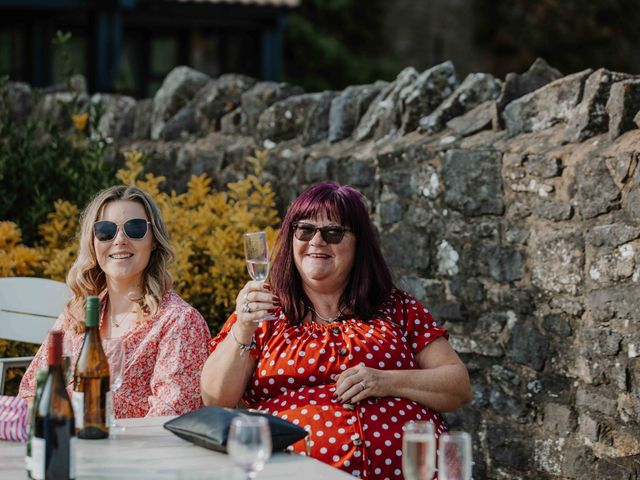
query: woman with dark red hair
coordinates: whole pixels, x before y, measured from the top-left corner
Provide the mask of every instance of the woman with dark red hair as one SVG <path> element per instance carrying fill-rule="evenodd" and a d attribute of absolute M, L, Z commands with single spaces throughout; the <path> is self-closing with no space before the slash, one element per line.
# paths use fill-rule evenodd
<path fill-rule="evenodd" d="M 277 415 L 303 427 L 309 431 L 310 455 L 361 478 L 401 479 L 402 425 L 409 420 L 433 421 L 437 436 L 445 430 L 439 412 L 451 411 L 470 401 L 471 389 L 467 370 L 447 341 L 447 331 L 436 324 L 426 308 L 418 301 L 394 286 L 390 271 L 383 257 L 362 195 L 352 187 L 328 182 L 315 185 L 299 196 L 289 208 L 279 234 L 269 284 L 251 281 L 239 292 L 234 313 L 211 343 L 212 352 L 202 372 L 201 385 L 204 403 L 234 407 L 242 400 L 249 407 Z M 293 445 L 295 451 L 306 452 L 303 441 Z M 276 321 L 259 321 L 269 315 L 275 315 Z"/>

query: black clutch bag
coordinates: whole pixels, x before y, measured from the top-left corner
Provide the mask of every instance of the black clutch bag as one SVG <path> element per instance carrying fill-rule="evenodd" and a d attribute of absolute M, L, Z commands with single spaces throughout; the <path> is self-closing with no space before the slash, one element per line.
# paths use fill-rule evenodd
<path fill-rule="evenodd" d="M 208 449 L 226 453 L 226 448 L 229 430 L 232 419 L 239 415 L 249 415 L 265 417 L 269 424 L 271 435 L 273 451 L 279 451 L 308 436 L 306 430 L 288 421 L 272 415 L 255 411 L 231 409 L 213 406 L 209 406 L 184 414 L 165 423 L 163 427 L 178 436 L 190 442 Z"/>

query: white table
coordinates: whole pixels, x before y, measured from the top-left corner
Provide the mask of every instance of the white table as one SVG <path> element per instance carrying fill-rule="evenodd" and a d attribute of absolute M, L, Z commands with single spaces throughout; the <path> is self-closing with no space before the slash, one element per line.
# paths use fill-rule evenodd
<path fill-rule="evenodd" d="M 227 455 L 205 449 L 186 442 L 163 428 L 162 424 L 173 417 L 153 417 L 138 419 L 119 420 L 126 428 L 125 432 L 113 438 L 101 440 L 77 440 L 77 479 L 105 479 L 204 480 L 243 479 L 241 472 L 235 468 Z M 257 480 L 303 479 L 308 480 L 353 480 L 352 476 L 316 460 L 296 454 L 275 453 L 269 461 L 264 470 L 258 474 Z M 24 463 L 25 445 L 21 443 L 0 441 L 0 476 L 1 480 L 27 479 Z"/>

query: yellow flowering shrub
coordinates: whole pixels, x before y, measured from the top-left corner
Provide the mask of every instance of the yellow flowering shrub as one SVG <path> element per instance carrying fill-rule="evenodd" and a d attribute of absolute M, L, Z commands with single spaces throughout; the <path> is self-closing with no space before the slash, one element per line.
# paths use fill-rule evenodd
<path fill-rule="evenodd" d="M 0 221 L 0 277 L 23 276 L 40 276 L 43 257 L 41 249 L 28 247 L 22 244 L 22 233 L 15 223 L 7 221 Z M 32 345 L 0 339 L 0 358 L 27 356 L 33 355 L 38 348 Z M 22 373 L 15 369 L 8 369 L 6 376 L 6 390 L 8 394 L 17 393 L 17 389 Z"/>
<path fill-rule="evenodd" d="M 273 245 L 280 219 L 275 208 L 275 195 L 269 183 L 262 184 L 259 179 L 266 162 L 266 153 L 260 152 L 247 159 L 254 171 L 241 181 L 229 183 L 225 192 L 212 191 L 210 178 L 206 174 L 191 177 L 186 193 L 178 194 L 174 191 L 167 193 L 159 189 L 166 178 L 149 173 L 143 175 L 144 165 L 142 152 L 125 152 L 125 165 L 116 175 L 123 184 L 138 186 L 152 195 L 160 207 L 167 225 L 176 254 L 176 262 L 171 269 L 175 290 L 202 313 L 214 335 L 234 309 L 236 294 L 249 278 L 246 270 L 242 237 L 244 233 L 262 230 L 266 232 L 269 244 Z M 42 240 L 40 247 L 23 246 L 21 232 L 14 222 L 0 221 L 0 276 L 38 276 L 63 281 L 77 254 L 77 237 L 80 209 L 69 201 L 57 200 L 54 205 L 54 210 L 47 215 L 47 221 L 37 229 Z M 37 346 L 0 339 L 0 357 L 34 355 Z M 7 376 L 7 391 L 15 394 L 22 372 L 11 370 Z"/>
<path fill-rule="evenodd" d="M 38 231 L 44 242 L 43 251 L 46 259 L 43 263 L 42 270 L 44 277 L 60 281 L 65 281 L 66 275 L 77 255 L 78 247 L 76 236 L 79 228 L 79 222 L 80 208 L 66 200 L 57 200 L 54 204 L 54 211 L 47 214 L 47 223 L 40 225 Z"/>
<path fill-rule="evenodd" d="M 42 260 L 42 255 L 40 250 L 36 248 L 32 248 L 22 245 L 22 234 L 19 228 L 15 223 L 7 221 L 0 221 L 0 277 L 23 276 L 33 276 L 41 272 L 40 264 Z"/>
<path fill-rule="evenodd" d="M 212 190 L 210 178 L 206 174 L 191 177 L 186 192 L 181 194 L 162 192 L 159 188 L 165 178 L 148 173 L 142 178 L 142 155 L 138 152 L 129 152 L 125 155 L 126 167 L 116 175 L 123 184 L 134 184 L 152 195 L 162 210 L 176 253 L 176 262 L 171 272 L 174 279 L 174 287 L 184 298 L 201 312 L 209 324 L 213 333 L 217 332 L 226 318 L 234 309 L 237 292 L 249 278 L 246 271 L 242 235 L 247 232 L 262 230 L 266 232 L 268 241 L 272 245 L 277 233 L 275 227 L 280 221 L 275 205 L 275 195 L 269 183 L 262 184 L 259 179 L 266 161 L 266 152 L 257 152 L 255 156 L 247 159 L 253 167 L 253 172 L 241 181 L 229 183 L 227 191 L 217 192 Z"/>
<path fill-rule="evenodd" d="M 86 111 L 85 113 L 79 114 L 73 114 L 72 117 L 73 124 L 77 131 L 82 132 L 86 129 L 87 124 L 89 117 L 88 113 Z"/>
<path fill-rule="evenodd" d="M 266 162 L 266 153 L 258 152 L 247 160 L 254 171 L 241 181 L 229 183 L 226 191 L 212 191 L 210 178 L 205 174 L 192 177 L 185 193 L 165 192 L 159 189 L 166 178 L 149 173 L 144 174 L 144 155 L 137 151 L 125 152 L 125 165 L 117 174 L 118 181 L 126 185 L 135 185 L 149 193 L 159 205 L 170 233 L 172 243 L 176 251 L 176 261 L 171 270 L 174 280 L 174 287 L 184 298 L 201 312 L 215 333 L 234 308 L 237 292 L 249 278 L 245 265 L 242 237 L 245 232 L 264 230 L 271 246 L 277 234 L 275 227 L 280 221 L 275 206 L 275 195 L 269 183 L 262 184 L 259 179 Z M 47 221 L 38 228 L 43 245 L 33 248 L 22 245 L 20 229 L 13 222 L 0 222 L 0 276 L 40 276 L 63 281 L 77 254 L 77 237 L 80 208 L 67 201 L 59 200 L 54 203 L 54 210 L 47 215 Z"/>

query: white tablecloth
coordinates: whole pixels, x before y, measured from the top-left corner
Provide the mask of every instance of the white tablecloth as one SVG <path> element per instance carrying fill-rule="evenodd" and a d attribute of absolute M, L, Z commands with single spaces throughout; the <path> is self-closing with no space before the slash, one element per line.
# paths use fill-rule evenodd
<path fill-rule="evenodd" d="M 107 479 L 202 480 L 243 479 L 242 474 L 232 463 L 228 456 L 193 445 L 177 437 L 161 426 L 172 417 L 153 417 L 140 419 L 129 419 L 120 421 L 126 428 L 125 432 L 109 439 L 99 440 L 77 440 L 77 479 Z M 292 479 L 315 480 L 353 480 L 352 476 L 313 459 L 295 454 L 275 453 L 263 470 L 258 475 L 257 480 L 281 480 Z M 1 480 L 27 479 L 24 463 L 25 444 L 0 441 L 0 476 Z"/>

